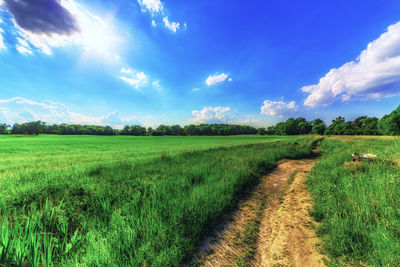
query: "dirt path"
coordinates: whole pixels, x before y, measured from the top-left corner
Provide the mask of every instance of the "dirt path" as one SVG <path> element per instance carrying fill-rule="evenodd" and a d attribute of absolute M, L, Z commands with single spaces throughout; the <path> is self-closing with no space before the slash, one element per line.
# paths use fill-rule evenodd
<path fill-rule="evenodd" d="M 207 244 L 208 250 L 198 261 L 199 265 L 208 266 L 324 266 L 323 257 L 316 248 L 317 239 L 313 229 L 314 222 L 309 215 L 309 211 L 312 207 L 312 200 L 304 184 L 307 172 L 312 168 L 315 162 L 310 160 L 285 160 L 280 162 L 277 168 L 271 173 L 264 177 L 255 190 L 243 201 L 239 205 L 238 209 L 233 215 L 230 222 L 221 230 L 216 239 L 209 239 Z"/>

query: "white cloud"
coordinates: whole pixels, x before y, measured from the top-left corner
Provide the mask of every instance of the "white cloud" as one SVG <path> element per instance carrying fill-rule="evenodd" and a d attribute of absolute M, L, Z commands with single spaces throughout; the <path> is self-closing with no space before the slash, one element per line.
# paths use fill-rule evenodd
<path fill-rule="evenodd" d="M 17 45 L 16 48 L 19 53 L 24 54 L 33 54 L 33 52 L 27 48 L 23 46 L 19 45 Z"/>
<path fill-rule="evenodd" d="M 79 124 L 100 125 L 108 125 L 117 128 L 121 128 L 126 124 L 140 124 L 135 117 L 124 117 L 120 115 L 118 111 L 115 111 L 98 117 L 88 116 L 71 111 L 66 105 L 48 100 L 39 102 L 20 97 L 14 97 L 10 99 L 0 99 L 0 123 L 7 123 L 11 124 L 16 123 L 22 123 L 32 121 L 40 120 L 51 124 L 56 123 Z"/>
<path fill-rule="evenodd" d="M 22 54 L 33 54 L 33 53 L 30 48 L 31 48 L 27 42 L 26 40 L 19 38 L 17 38 L 18 44 L 16 46 L 17 51 Z"/>
<path fill-rule="evenodd" d="M 157 27 L 157 24 L 156 19 L 162 17 L 163 17 L 164 26 L 168 29 L 174 32 L 178 32 L 177 31 L 180 27 L 180 23 L 178 22 L 170 22 L 168 18 L 168 16 L 164 16 L 164 6 L 161 0 L 138 0 L 138 2 L 142 8 L 142 12 L 149 12 L 154 19 L 152 19 L 151 24 L 152 27 Z M 186 21 L 183 25 L 186 30 L 187 25 Z"/>
<path fill-rule="evenodd" d="M 145 87 L 147 86 L 154 89 L 159 93 L 163 93 L 163 89 L 161 86 L 159 81 L 155 80 L 151 81 L 150 77 L 146 74 L 144 72 L 140 72 L 132 69 L 123 67 L 120 72 L 123 74 L 118 78 L 120 79 L 132 86 L 137 90 L 139 91 L 141 87 Z"/>
<path fill-rule="evenodd" d="M 159 81 L 155 81 L 152 83 L 153 87 L 158 88 L 160 88 L 161 87 L 159 83 Z"/>
<path fill-rule="evenodd" d="M 275 101 L 265 100 L 263 105 L 261 108 L 261 114 L 264 114 L 272 116 L 277 116 L 282 117 L 288 115 L 296 110 L 296 106 L 295 101 L 292 101 L 288 103 L 286 103 L 282 101 Z"/>
<path fill-rule="evenodd" d="M 232 78 L 229 78 L 228 81 L 231 82 L 232 82 Z"/>
<path fill-rule="evenodd" d="M 121 71 L 121 73 L 127 74 L 132 73 L 132 70 L 128 68 L 122 68 Z"/>
<path fill-rule="evenodd" d="M 400 94 L 400 22 L 399 22 L 388 27 L 387 31 L 380 36 L 379 38 L 368 44 L 367 48 L 361 52 L 356 60 L 346 63 L 340 67 L 331 69 L 325 76 L 321 78 L 318 84 L 308 86 L 304 86 L 301 90 L 309 94 L 303 105 L 310 106 L 329 105 L 336 101 L 364 100 L 388 97 Z"/>
<path fill-rule="evenodd" d="M 229 122 L 230 124 L 245 125 L 256 127 L 260 125 L 261 121 L 259 119 L 249 118 L 248 119 L 238 120 L 233 120 Z"/>
<path fill-rule="evenodd" d="M 150 11 L 152 14 L 160 12 L 163 10 L 163 5 L 161 1 L 159 0 L 138 0 L 138 2 L 142 8 L 142 10 L 143 12 Z"/>
<path fill-rule="evenodd" d="M 228 75 L 224 73 L 217 75 L 211 75 L 206 79 L 205 84 L 208 86 L 212 86 L 217 84 L 220 83 L 224 82 L 228 77 Z"/>
<path fill-rule="evenodd" d="M 125 74 L 131 74 L 128 76 L 120 76 L 120 79 L 126 82 L 137 89 L 141 88 L 139 87 L 147 86 L 149 82 L 149 77 L 143 72 L 135 72 L 129 69 L 122 69 L 121 72 Z"/>
<path fill-rule="evenodd" d="M 192 124 L 211 123 L 226 123 L 226 114 L 230 109 L 230 107 L 224 107 L 219 106 L 215 107 L 205 107 L 201 110 L 197 111 L 197 110 L 192 111 L 192 115 L 195 117 L 188 122 Z"/>
<path fill-rule="evenodd" d="M 175 32 L 179 29 L 180 25 L 180 23 L 178 22 L 171 22 L 169 21 L 167 16 L 166 15 L 163 19 L 165 27 L 170 30 L 174 32 Z"/>
<path fill-rule="evenodd" d="M 196 91 L 200 91 L 202 89 L 198 88 L 194 88 L 191 90 Z"/>
<path fill-rule="evenodd" d="M 4 42 L 4 39 L 2 33 L 4 32 L 2 28 L 0 28 L 0 51 L 2 50 L 6 50 L 7 48 Z"/>
<path fill-rule="evenodd" d="M 153 87 L 158 93 L 162 93 L 163 92 L 163 88 L 161 86 L 159 81 L 153 81 L 152 83 Z"/>

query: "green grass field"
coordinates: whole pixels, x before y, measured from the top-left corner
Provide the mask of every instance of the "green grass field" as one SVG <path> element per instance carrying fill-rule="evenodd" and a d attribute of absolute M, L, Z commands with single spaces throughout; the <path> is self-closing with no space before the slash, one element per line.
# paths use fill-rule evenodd
<path fill-rule="evenodd" d="M 220 221 L 221 216 L 234 206 L 244 188 L 258 181 L 259 177 L 275 166 L 276 161 L 282 158 L 302 158 L 310 156 L 312 141 L 303 137 L 271 137 L 249 136 L 215 137 L 184 137 L 62 136 L 41 135 L 37 136 L 0 136 L 0 257 L 0 264 L 9 264 L 38 266 L 42 265 L 123 266 L 176 266 L 190 258 L 202 236 Z"/>
<path fill-rule="evenodd" d="M 131 162 L 156 157 L 162 154 L 170 155 L 174 153 L 189 151 L 254 143 L 274 141 L 297 138 L 292 136 L 259 136 L 255 135 L 243 136 L 212 136 L 208 137 L 194 136 L 166 136 L 162 137 L 142 136 L 104 136 L 42 135 L 34 136 L 12 135 L 0 135 L 0 172 L 8 172 L 17 168 L 21 170 L 27 169 L 68 168 L 78 168 L 92 164 L 111 164 L 115 162 L 127 161 Z"/>
<path fill-rule="evenodd" d="M 234 207 L 246 188 L 255 184 L 262 175 L 274 168 L 277 161 L 283 158 L 306 158 L 311 156 L 316 139 L 312 137 L 241 136 L 221 137 L 190 137 L 70 136 L 40 135 L 36 136 L 0 136 L 0 261 L 0 265 L 57 266 L 177 266 L 190 259 L 201 239 L 221 221 L 222 216 Z M 321 156 L 308 177 L 308 187 L 315 201 L 313 216 L 320 224 L 316 230 L 322 239 L 321 247 L 329 257 L 331 265 L 351 264 L 381 266 L 400 266 L 400 139 L 395 137 L 340 136 L 325 138 L 320 145 Z M 378 155 L 378 160 L 352 163 L 351 152 L 368 152 Z"/>
<path fill-rule="evenodd" d="M 348 264 L 366 266 L 400 266 L 400 139 L 396 137 L 377 137 L 343 136 L 339 137 L 326 138 L 320 148 L 322 155 L 320 162 L 314 167 L 308 179 L 308 186 L 315 201 L 315 209 L 312 214 L 316 220 L 322 222 L 317 233 L 322 237 L 324 249 L 331 259 L 332 265 Z M 372 161 L 352 162 L 351 152 L 374 153 L 380 159 Z"/>

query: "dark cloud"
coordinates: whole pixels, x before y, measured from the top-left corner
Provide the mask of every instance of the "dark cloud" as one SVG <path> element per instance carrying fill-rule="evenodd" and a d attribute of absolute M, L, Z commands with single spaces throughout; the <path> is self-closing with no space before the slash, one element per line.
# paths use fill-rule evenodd
<path fill-rule="evenodd" d="M 58 0 L 5 0 L 7 10 L 14 16 L 17 23 L 23 29 L 36 33 L 43 33 L 49 35 L 53 34 L 68 35 L 78 31 L 79 29 L 76 21 L 72 14 L 61 5 Z"/>

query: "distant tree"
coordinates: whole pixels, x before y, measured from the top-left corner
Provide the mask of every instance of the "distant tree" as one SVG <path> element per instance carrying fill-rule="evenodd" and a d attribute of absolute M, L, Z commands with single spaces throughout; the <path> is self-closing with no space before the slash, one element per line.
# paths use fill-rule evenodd
<path fill-rule="evenodd" d="M 311 132 L 313 134 L 323 135 L 326 129 L 326 126 L 324 122 L 320 119 L 316 119 L 312 121 L 312 125 Z"/>
<path fill-rule="evenodd" d="M 194 125 L 188 125 L 184 127 L 184 131 L 185 135 L 195 135 L 196 133 L 196 126 Z"/>
<path fill-rule="evenodd" d="M 297 121 L 293 118 L 291 118 L 284 122 L 284 134 L 287 135 L 294 135 L 299 134 L 300 130 L 299 132 Z"/>
<path fill-rule="evenodd" d="M 173 135 L 184 135 L 184 130 L 181 126 L 177 125 L 174 125 L 170 127 L 170 134 Z"/>
<path fill-rule="evenodd" d="M 305 118 L 299 117 L 300 118 L 296 118 L 297 130 L 297 134 L 309 134 L 311 132 L 312 128 L 312 123 L 306 120 Z"/>
<path fill-rule="evenodd" d="M 264 128 L 258 128 L 257 131 L 258 134 L 261 135 L 266 135 L 267 134 L 267 130 Z"/>
<path fill-rule="evenodd" d="M 274 128 L 274 133 L 272 134 L 277 135 L 286 135 L 285 124 L 285 122 L 279 122 L 281 123 L 276 124 Z"/>
<path fill-rule="evenodd" d="M 115 131 L 109 126 L 106 126 L 104 129 L 103 134 L 106 135 L 115 135 Z"/>
<path fill-rule="evenodd" d="M 8 129 L 10 126 L 10 125 L 3 123 L 1 124 L 0 125 L 0 134 L 8 134 Z"/>
<path fill-rule="evenodd" d="M 378 127 L 378 118 L 373 117 L 361 116 L 363 117 L 359 117 L 353 121 L 353 124 L 354 134 L 363 135 L 375 135 L 379 134 Z"/>
<path fill-rule="evenodd" d="M 379 121 L 377 126 L 380 133 L 386 135 L 400 135 L 400 104 L 399 107 L 389 114 L 382 117 Z"/>
<path fill-rule="evenodd" d="M 332 123 L 326 128 L 325 133 L 327 135 L 339 135 L 344 134 L 345 128 L 346 128 L 345 124 L 345 120 L 344 118 L 339 116 L 334 120 L 332 120 Z"/>

